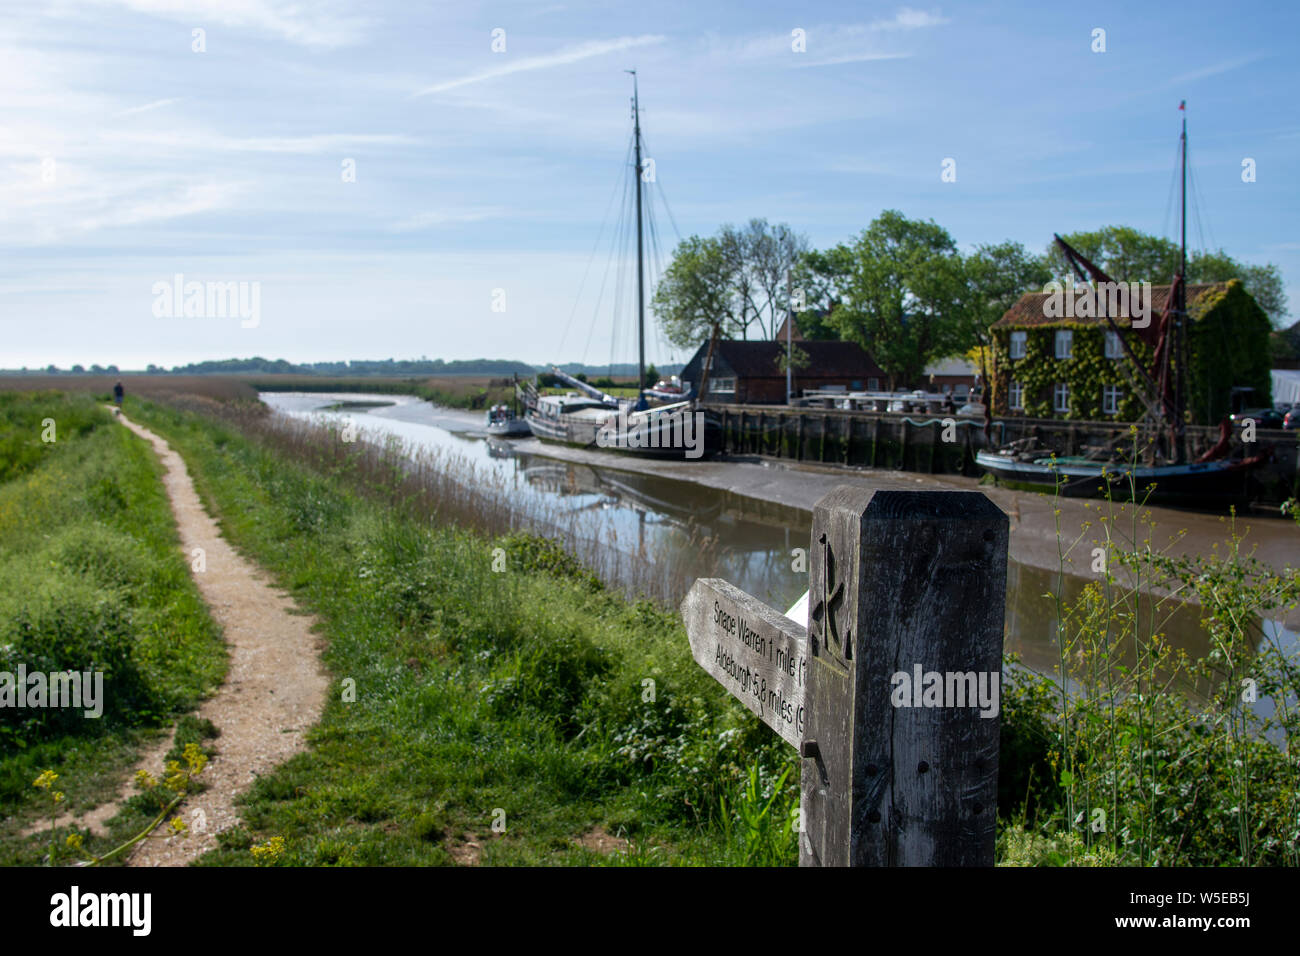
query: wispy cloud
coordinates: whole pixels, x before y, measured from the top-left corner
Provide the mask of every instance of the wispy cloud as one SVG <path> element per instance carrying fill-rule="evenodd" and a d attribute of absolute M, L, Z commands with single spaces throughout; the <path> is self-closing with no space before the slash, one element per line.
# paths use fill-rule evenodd
<path fill-rule="evenodd" d="M 227 207 L 239 187 L 228 184 L 194 184 L 182 187 L 168 196 L 143 198 L 121 204 L 115 208 L 73 221 L 74 228 L 87 232 L 107 227 L 131 225 L 166 220 L 208 212 Z"/>
<path fill-rule="evenodd" d="M 190 131 L 163 131 L 129 132 L 114 131 L 104 135 L 104 141 L 186 151 L 216 151 L 282 154 L 327 154 L 363 147 L 411 145 L 417 141 L 414 137 L 395 134 L 319 134 L 291 137 L 229 137 L 205 131 L 201 135 Z"/>
<path fill-rule="evenodd" d="M 792 36 L 788 34 L 762 34 L 745 37 L 736 42 L 713 40 L 714 49 L 733 59 L 744 60 L 784 57 L 793 67 L 819 67 L 848 63 L 909 58 L 912 53 L 882 48 L 883 35 L 940 26 L 951 22 L 937 13 L 929 13 L 904 7 L 899 9 L 892 18 L 862 24 L 812 25 L 804 31 L 805 52 L 792 57 Z"/>
<path fill-rule="evenodd" d="M 507 59 L 500 66 L 442 82 L 417 91 L 413 95 L 417 97 L 430 95 L 516 73 L 546 69 L 634 48 L 661 43 L 666 38 L 660 35 L 622 36 L 615 39 L 589 42 L 550 54 L 511 60 Z M 504 59 L 509 54 L 496 54 Z"/>
<path fill-rule="evenodd" d="M 1192 82 L 1234 70 L 1263 58 L 1265 54 L 1258 53 L 1222 61 L 1173 77 L 1159 88 L 1168 88 Z"/>
<path fill-rule="evenodd" d="M 114 5 L 123 6 L 135 12 L 182 22 L 194 27 L 209 29 L 212 24 L 272 34 L 293 43 L 309 47 L 332 48 L 353 44 L 361 38 L 368 21 L 359 16 L 341 13 L 336 0 L 318 0 L 305 4 L 289 0 L 82 0 L 97 6 Z"/>
<path fill-rule="evenodd" d="M 500 218 L 507 214 L 505 207 L 484 207 L 478 209 L 433 211 L 416 214 L 393 224 L 391 228 L 393 232 L 410 232 L 432 227 L 477 222 Z"/>
<path fill-rule="evenodd" d="M 935 12 L 926 12 L 905 7 L 899 9 L 892 19 L 875 21 L 870 25 L 870 29 L 881 31 L 919 29 L 949 24 L 950 20 Z"/>
<path fill-rule="evenodd" d="M 104 177 L 93 168 L 60 166 L 57 183 L 42 183 L 34 168 L 13 167 L 22 177 L 0 188 L 0 243 L 15 239 L 22 245 L 57 243 L 108 228 L 138 226 L 232 208 L 237 196 L 246 189 L 248 184 L 174 181 L 166 182 L 138 177 Z"/>
<path fill-rule="evenodd" d="M 887 53 L 864 52 L 860 53 L 851 53 L 815 59 L 802 59 L 793 62 L 796 67 L 815 67 L 837 65 L 847 63 L 910 58 L 911 53 Z"/>
<path fill-rule="evenodd" d="M 115 116 L 120 117 L 142 113 L 167 106 L 175 103 L 180 102 L 179 98 L 169 98 L 154 101 L 140 106 L 130 108 L 117 112 Z"/>
<path fill-rule="evenodd" d="M 1115 102 L 1124 102 L 1167 90 L 1183 88 L 1194 82 L 1235 70 L 1265 58 L 1269 54 L 1257 52 L 1252 54 L 1227 59 L 1170 78 L 1154 86 L 1134 90 L 1124 96 L 1118 97 Z"/>

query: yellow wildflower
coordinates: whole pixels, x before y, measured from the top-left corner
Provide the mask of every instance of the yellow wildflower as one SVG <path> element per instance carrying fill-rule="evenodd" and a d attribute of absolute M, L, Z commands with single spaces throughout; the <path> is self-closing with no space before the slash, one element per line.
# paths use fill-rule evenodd
<path fill-rule="evenodd" d="M 208 761 L 207 755 L 203 753 L 197 743 L 191 742 L 185 746 L 183 754 L 191 775 L 196 775 L 202 772 Z"/>
<path fill-rule="evenodd" d="M 271 863 L 277 860 L 283 855 L 285 848 L 284 837 L 277 836 L 272 838 L 265 843 L 251 847 L 250 850 L 255 860 L 259 863 Z"/>
<path fill-rule="evenodd" d="M 32 784 L 36 787 L 48 790 L 59 777 L 53 770 L 44 770 Z"/>

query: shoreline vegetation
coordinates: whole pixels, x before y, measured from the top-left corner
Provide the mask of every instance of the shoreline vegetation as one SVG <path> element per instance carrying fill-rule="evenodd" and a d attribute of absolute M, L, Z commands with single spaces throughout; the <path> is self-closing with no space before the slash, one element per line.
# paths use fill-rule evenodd
<path fill-rule="evenodd" d="M 621 594 L 558 540 L 528 532 L 494 489 L 479 489 L 448 460 L 411 470 L 400 447 L 342 442 L 332 427 L 286 422 L 235 396 L 128 398 L 129 412 L 182 453 L 204 501 L 234 545 L 264 568 L 322 623 L 332 691 L 308 750 L 259 780 L 242 801 L 243 826 L 227 833 L 200 865 L 616 864 L 792 865 L 795 861 L 798 759 L 694 664 L 676 609 Z M 1101 547 L 1105 568 L 1076 601 L 1053 596 L 1064 680 L 1027 671 L 1009 659 L 1002 694 L 998 859 L 1001 865 L 1297 865 L 1300 824 L 1296 648 L 1279 647 L 1254 624 L 1300 603 L 1300 574 L 1262 568 L 1236 548 L 1195 561 L 1168 558 L 1151 548 L 1149 529 L 1135 519 L 1120 528 L 1101 502 L 1096 526 L 1061 544 L 1061 554 Z M 1204 660 L 1183 660 L 1161 640 L 1162 602 L 1141 598 L 1143 587 L 1199 601 L 1213 649 Z M 45 749 L 46 762 L 77 788 L 86 749 Z M 0 759 L 1 778 L 33 789 L 20 775 L 48 768 L 7 752 Z M 1191 682 L 1208 698 L 1196 710 L 1172 688 Z M 32 407 L 80 400 L 48 395 L 29 400 Z M 4 555 L 31 543 L 3 538 Z M 40 862 L 34 839 L 22 862 Z M 0 482 L 0 503 L 17 486 Z"/>
<path fill-rule="evenodd" d="M 0 392 L 0 672 L 12 674 L 25 664 L 28 672 L 102 672 L 105 690 L 102 716 L 88 720 L 81 709 L 0 707 L 0 858 L 5 865 L 66 864 L 86 855 L 106 854 L 144 829 L 160 810 L 148 793 L 131 798 L 103 833 L 65 824 L 52 829 L 49 822 L 114 801 L 135 755 L 180 717 L 171 759 L 181 759 L 186 744 L 201 744 L 214 731 L 185 716 L 221 681 L 226 669 L 226 647 L 191 578 L 152 450 L 114 422 L 112 415 L 88 396 L 43 392 Z"/>
<path fill-rule="evenodd" d="M 51 390 L 108 394 L 116 381 L 123 379 L 130 394 L 165 400 L 174 396 L 205 397 L 224 402 L 258 402 L 258 392 L 358 393 L 408 395 L 450 408 L 480 412 L 495 404 L 511 404 L 516 396 L 512 379 L 497 375 L 448 375 L 409 377 L 375 376 L 371 377 L 252 373 L 153 374 L 65 373 L 54 374 L 32 373 L 0 375 L 0 390 Z M 615 397 L 635 397 L 635 375 L 627 379 L 592 379 Z M 563 393 L 567 388 L 545 386 L 548 376 L 542 373 L 542 393 Z"/>

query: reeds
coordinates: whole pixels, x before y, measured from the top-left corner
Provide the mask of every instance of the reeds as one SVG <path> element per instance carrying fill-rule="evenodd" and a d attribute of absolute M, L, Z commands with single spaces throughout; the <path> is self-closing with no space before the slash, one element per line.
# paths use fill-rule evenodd
<path fill-rule="evenodd" d="M 519 475 L 505 474 L 452 450 L 417 446 L 393 436 L 362 428 L 351 431 L 346 422 L 326 416 L 303 418 L 268 412 L 261 406 L 217 402 L 203 396 L 179 395 L 166 398 L 167 405 L 220 419 L 271 450 L 324 475 L 340 478 L 356 491 L 431 524 L 467 528 L 494 538 L 522 532 L 557 541 L 609 586 L 631 598 L 649 600 L 661 606 L 676 607 L 702 568 L 713 568 L 722 552 L 719 542 L 691 523 L 679 529 L 683 541 L 669 542 L 661 535 L 632 541 L 605 517 L 604 509 L 582 512 L 566 507 L 563 496 L 538 495 Z"/>
<path fill-rule="evenodd" d="M 1300 860 L 1300 765 L 1296 758 L 1300 729 L 1296 708 L 1297 653 L 1263 637 L 1260 622 L 1300 604 L 1300 572 L 1276 572 L 1248 557 L 1234 520 L 1224 552 L 1176 559 L 1152 541 L 1155 525 L 1143 508 L 1150 490 L 1135 486 L 1131 473 L 1126 486 L 1097 506 L 1099 537 L 1091 541 L 1094 579 L 1072 603 L 1063 599 L 1065 559 L 1088 535 L 1090 524 L 1071 542 L 1057 529 L 1060 572 L 1053 594 L 1059 657 L 1055 674 L 1043 678 L 1053 688 L 1055 713 L 1046 721 L 1050 770 L 1059 801 L 1041 824 L 1074 864 L 1100 860 L 1128 865 L 1296 865 Z M 1195 659 L 1167 642 L 1165 630 L 1173 608 L 1185 600 L 1199 607 L 1210 644 L 1206 656 Z"/>

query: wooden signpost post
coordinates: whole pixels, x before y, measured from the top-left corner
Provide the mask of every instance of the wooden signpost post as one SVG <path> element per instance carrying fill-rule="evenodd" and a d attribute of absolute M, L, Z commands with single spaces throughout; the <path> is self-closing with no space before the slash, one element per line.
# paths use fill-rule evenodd
<path fill-rule="evenodd" d="M 995 844 L 1000 687 L 1008 534 L 1008 518 L 981 493 L 869 491 L 841 486 L 815 506 L 810 555 L 809 613 L 806 628 L 724 581 L 699 578 L 681 605 L 695 661 L 802 754 L 800 866 L 992 866 Z"/>

